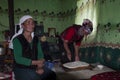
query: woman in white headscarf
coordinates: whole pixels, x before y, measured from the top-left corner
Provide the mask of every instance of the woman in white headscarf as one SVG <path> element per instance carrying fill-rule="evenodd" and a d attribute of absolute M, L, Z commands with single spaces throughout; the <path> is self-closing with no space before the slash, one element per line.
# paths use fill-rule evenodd
<path fill-rule="evenodd" d="M 20 20 L 20 30 L 17 34 L 13 36 L 12 40 L 14 56 L 14 66 L 13 70 L 15 75 L 15 79 L 18 80 L 56 80 L 55 73 L 46 67 L 44 65 L 44 58 L 40 43 L 40 42 L 37 36 L 34 36 L 33 33 L 35 26 L 34 21 L 32 17 L 28 15 L 23 16 Z"/>
<path fill-rule="evenodd" d="M 33 17 L 29 15 L 26 15 L 22 17 L 19 22 L 19 27 L 20 27 L 19 31 L 15 34 L 13 36 L 10 41 L 9 46 L 10 49 L 13 49 L 13 43 L 12 42 L 14 38 L 20 34 L 22 34 L 23 31 L 22 24 L 23 23 L 28 19 Z M 32 38 L 34 36 L 34 32 L 32 32 L 31 36 L 32 34 Z"/>

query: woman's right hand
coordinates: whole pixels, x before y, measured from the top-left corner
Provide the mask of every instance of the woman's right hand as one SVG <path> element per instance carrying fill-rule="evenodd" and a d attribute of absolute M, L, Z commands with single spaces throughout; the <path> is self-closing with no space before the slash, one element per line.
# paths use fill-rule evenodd
<path fill-rule="evenodd" d="M 43 59 L 39 60 L 38 61 L 37 68 L 42 68 L 44 65 L 45 60 Z"/>
<path fill-rule="evenodd" d="M 67 53 L 67 57 L 71 62 L 71 53 Z"/>
<path fill-rule="evenodd" d="M 41 60 L 34 60 L 32 61 L 32 65 L 36 65 L 43 64 L 45 60 L 43 59 L 39 59 Z"/>
<path fill-rule="evenodd" d="M 38 68 L 36 71 L 37 73 L 41 75 L 42 73 L 43 75 L 44 71 L 42 68 Z"/>
<path fill-rule="evenodd" d="M 39 74 L 43 74 L 44 70 L 43 71 L 44 61 L 46 60 L 42 59 L 40 60 L 38 60 L 37 63 L 37 68 L 36 72 Z"/>

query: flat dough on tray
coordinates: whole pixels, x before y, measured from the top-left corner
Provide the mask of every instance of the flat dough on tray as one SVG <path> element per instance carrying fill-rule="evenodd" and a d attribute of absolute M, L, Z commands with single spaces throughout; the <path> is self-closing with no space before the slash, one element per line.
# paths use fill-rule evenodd
<path fill-rule="evenodd" d="M 85 62 L 79 61 L 76 61 L 72 62 L 64 63 L 63 66 L 67 68 L 74 69 L 72 68 L 84 67 L 89 66 L 89 64 Z"/>

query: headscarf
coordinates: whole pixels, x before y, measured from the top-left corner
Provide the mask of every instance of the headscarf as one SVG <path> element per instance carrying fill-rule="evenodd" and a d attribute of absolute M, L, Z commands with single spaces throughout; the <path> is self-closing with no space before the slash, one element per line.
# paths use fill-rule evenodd
<path fill-rule="evenodd" d="M 82 25 L 83 27 L 84 25 L 84 29 L 89 35 L 91 33 L 93 29 L 93 25 L 91 21 L 88 19 L 84 19 Z"/>
<path fill-rule="evenodd" d="M 9 46 L 10 49 L 13 49 L 13 42 L 12 44 L 13 39 L 19 35 L 20 34 L 22 34 L 23 30 L 22 25 L 27 19 L 32 18 L 33 20 L 32 16 L 28 15 L 24 15 L 24 16 L 20 18 L 19 24 L 20 28 L 18 32 L 14 34 L 10 41 Z M 33 31 L 31 35 L 33 39 L 34 36 L 34 32 Z"/>

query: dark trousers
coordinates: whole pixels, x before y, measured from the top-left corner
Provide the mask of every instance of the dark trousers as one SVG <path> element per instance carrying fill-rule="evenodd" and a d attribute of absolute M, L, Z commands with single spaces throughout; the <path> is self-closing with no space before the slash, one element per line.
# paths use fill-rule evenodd
<path fill-rule="evenodd" d="M 41 74 L 37 74 L 35 69 L 24 68 L 26 69 L 15 67 L 13 70 L 15 75 L 15 79 L 18 80 L 56 80 L 56 76 L 55 72 L 54 72 L 46 67 L 44 67 L 44 73 L 40 75 Z"/>
<path fill-rule="evenodd" d="M 61 53 L 61 57 L 60 60 L 61 58 L 61 63 L 64 64 L 65 63 L 75 61 L 74 46 L 73 43 L 68 43 L 69 48 L 71 52 L 71 61 L 67 58 L 67 56 L 66 52 L 64 48 L 63 42 L 62 41 L 59 45 L 59 48 Z"/>

